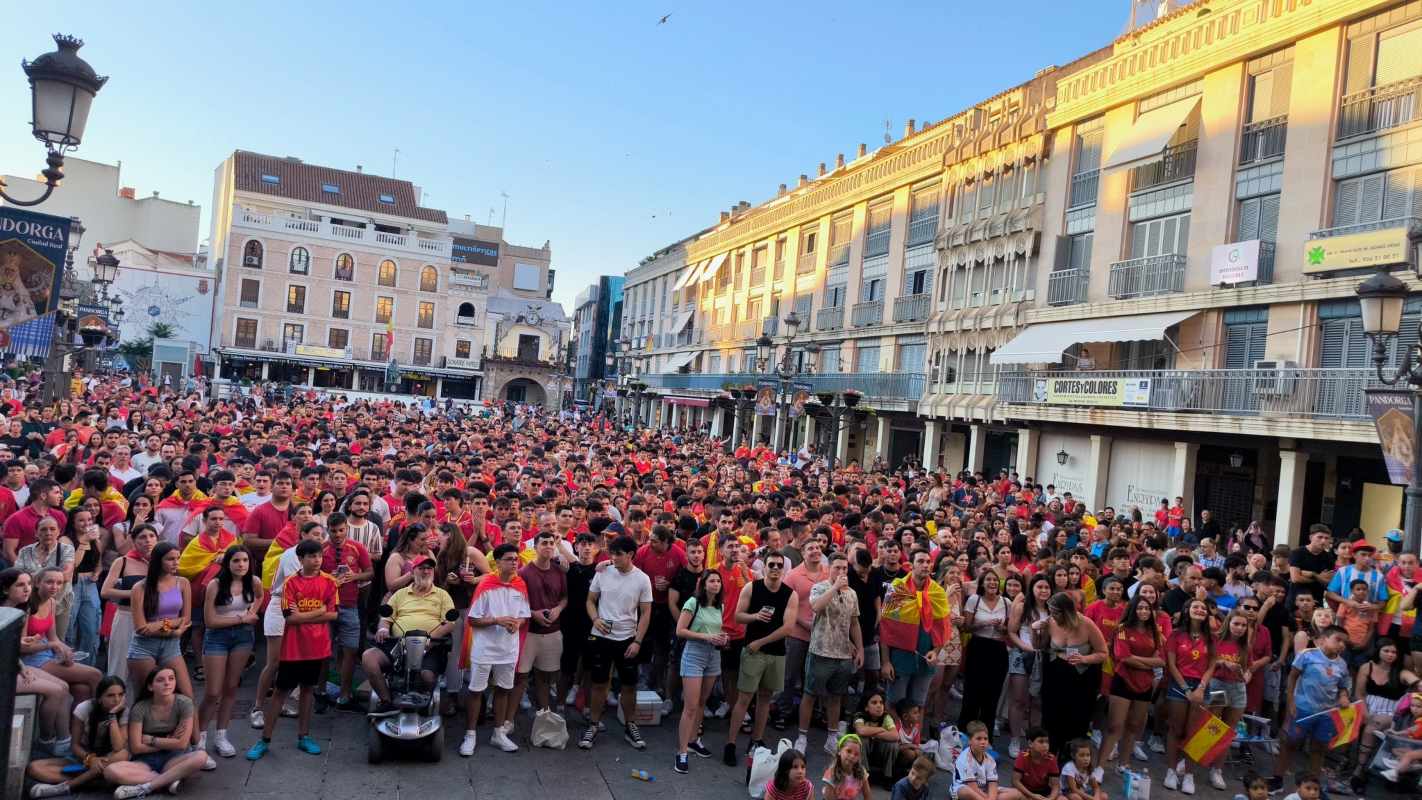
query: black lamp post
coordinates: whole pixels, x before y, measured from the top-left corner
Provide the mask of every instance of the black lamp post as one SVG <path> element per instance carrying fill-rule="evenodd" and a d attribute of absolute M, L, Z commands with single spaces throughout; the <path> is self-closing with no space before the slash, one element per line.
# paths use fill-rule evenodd
<path fill-rule="evenodd" d="M 32 100 L 32 127 L 35 138 L 45 145 L 47 168 L 41 171 L 47 188 L 39 198 L 31 200 L 17 200 L 6 193 L 4 183 L 0 180 L 0 196 L 15 206 L 35 206 L 47 200 L 63 177 L 64 153 L 76 149 L 81 144 L 93 98 L 109 78 L 98 76 L 94 69 L 77 54 L 83 44 L 82 40 L 69 36 L 55 35 L 56 51 L 39 56 L 33 61 L 21 61 L 30 84 Z"/>
<path fill-rule="evenodd" d="M 1413 414 L 1413 441 L 1415 449 L 1422 441 L 1422 345 L 1413 343 L 1405 353 L 1399 354 L 1398 365 L 1390 378 L 1384 371 L 1390 346 L 1400 332 L 1404 305 L 1408 295 L 1408 289 L 1405 283 L 1388 272 L 1380 270 L 1357 287 L 1356 292 L 1360 302 L 1364 332 L 1373 342 L 1374 347 L 1372 357 L 1379 381 L 1390 386 L 1406 384 L 1412 388 Z M 1406 493 L 1406 506 L 1404 551 L 1416 554 L 1422 546 L 1422 472 L 1422 468 L 1414 457 Z"/>
<path fill-rule="evenodd" d="M 801 375 L 814 373 L 820 349 L 818 344 L 812 342 L 804 348 L 806 358 L 803 373 L 793 362 L 792 346 L 802 321 L 797 313 L 792 309 L 783 320 L 787 334 L 784 341 L 784 351 L 779 362 L 774 365 L 773 372 L 778 381 L 777 394 L 780 413 L 787 423 L 783 432 L 789 441 L 790 435 L 788 408 L 792 393 L 792 381 Z M 764 372 L 771 368 L 774 340 L 767 334 L 763 334 L 756 340 L 757 356 L 757 371 Z M 777 439 L 774 443 L 774 449 L 778 451 L 783 443 Z"/>
<path fill-rule="evenodd" d="M 861 399 L 861 394 L 853 390 L 847 390 L 839 393 L 829 392 L 820 392 L 815 395 L 829 417 L 830 424 L 816 434 L 823 443 L 822 447 L 827 456 L 827 463 L 831 472 L 836 466 L 838 436 L 846 424 L 846 419 L 858 405 Z"/>

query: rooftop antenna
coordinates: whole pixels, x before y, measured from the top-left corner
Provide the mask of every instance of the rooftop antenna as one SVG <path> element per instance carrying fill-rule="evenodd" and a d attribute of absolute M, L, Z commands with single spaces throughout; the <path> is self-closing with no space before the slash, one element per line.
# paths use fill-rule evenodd
<path fill-rule="evenodd" d="M 492 228 L 492 219 L 496 210 L 492 207 L 490 207 L 488 215 L 488 225 Z"/>
<path fill-rule="evenodd" d="M 508 202 L 510 195 L 505 192 L 501 192 L 501 196 L 503 199 L 503 209 L 500 228 L 502 229 L 506 228 Z"/>
<path fill-rule="evenodd" d="M 398 161 L 398 156 L 400 152 L 399 148 L 395 148 L 393 152 L 392 161 L 392 169 L 390 174 L 392 178 L 396 176 L 396 169 Z"/>
<path fill-rule="evenodd" d="M 883 140 L 886 145 L 891 144 L 892 140 L 892 135 L 891 131 L 892 127 L 892 120 L 887 118 L 884 123 L 885 131 L 883 135 Z"/>

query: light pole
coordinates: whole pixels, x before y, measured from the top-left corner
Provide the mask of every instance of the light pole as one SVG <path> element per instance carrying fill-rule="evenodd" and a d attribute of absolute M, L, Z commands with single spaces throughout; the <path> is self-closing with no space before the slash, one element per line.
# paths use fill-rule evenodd
<path fill-rule="evenodd" d="M 830 470 L 834 469 L 837 452 L 838 436 L 845 423 L 845 419 L 860 402 L 861 396 L 857 391 L 847 390 L 839 393 L 825 392 L 816 395 L 829 417 L 831 422 L 820 435 L 825 444 L 824 448 L 827 455 L 827 463 Z"/>
<path fill-rule="evenodd" d="M 792 380 L 806 374 L 814 375 L 820 348 L 817 343 L 812 342 L 803 349 L 806 355 L 803 373 L 793 362 L 792 347 L 802 321 L 793 309 L 783 320 L 787 334 L 784 340 L 784 351 L 780 360 L 774 367 L 774 375 L 779 379 L 778 396 L 780 414 L 786 421 L 784 432 L 787 442 L 791 440 L 788 408 L 792 393 Z M 767 333 L 757 338 L 757 370 L 764 373 L 770 365 L 774 341 Z M 777 437 L 774 448 L 778 453 L 782 443 Z"/>
<path fill-rule="evenodd" d="M 1399 354 L 1399 365 L 1390 379 L 1384 371 L 1390 345 L 1400 332 L 1404 304 L 1408 295 L 1407 285 L 1388 272 L 1380 270 L 1357 287 L 1356 292 L 1360 302 L 1364 332 L 1373 342 L 1374 347 L 1372 357 L 1379 381 L 1390 386 L 1406 383 L 1412 390 L 1413 455 L 1406 495 L 1404 552 L 1417 554 L 1422 546 L 1422 468 L 1416 457 L 1416 449 L 1422 441 L 1422 344 L 1413 343 L 1405 353 Z"/>
<path fill-rule="evenodd" d="M 0 179 L 0 198 L 15 206 L 36 206 L 48 199 L 63 177 L 64 153 L 78 148 L 82 139 L 93 99 L 109 78 L 97 76 L 94 69 L 76 53 L 83 45 L 82 40 L 70 36 L 54 35 L 57 50 L 40 56 L 33 61 L 22 61 L 22 67 L 30 82 L 32 102 L 32 128 L 34 137 L 47 147 L 46 168 L 41 173 L 45 180 L 46 189 L 40 197 L 30 200 L 19 200 L 5 193 L 5 183 Z"/>

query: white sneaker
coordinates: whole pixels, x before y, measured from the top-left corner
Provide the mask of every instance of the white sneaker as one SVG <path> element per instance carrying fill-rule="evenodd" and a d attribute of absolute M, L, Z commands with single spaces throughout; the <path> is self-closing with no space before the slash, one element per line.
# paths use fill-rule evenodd
<path fill-rule="evenodd" d="M 293 718 L 297 717 L 299 714 L 299 708 L 294 701 L 289 698 L 283 705 L 280 713 L 282 717 Z"/>
<path fill-rule="evenodd" d="M 1148 746 L 1151 751 L 1158 754 L 1162 754 L 1166 752 L 1165 742 L 1158 736 L 1153 734 L 1149 740 Z"/>
<path fill-rule="evenodd" d="M 1163 787 L 1169 790 L 1177 790 L 1179 785 L 1179 780 L 1174 769 L 1167 769 L 1162 783 Z"/>
<path fill-rule="evenodd" d="M 1181 757 L 1175 766 L 1175 771 L 1183 777 L 1187 771 L 1187 767 L 1186 758 Z"/>
<path fill-rule="evenodd" d="M 1021 751 L 1021 745 L 1019 739 L 1014 736 L 1010 741 L 1008 750 L 1010 758 L 1015 760 L 1019 755 Z"/>
<path fill-rule="evenodd" d="M 495 730 L 490 739 L 491 743 L 506 753 L 518 752 L 519 748 L 505 733 L 501 727 Z"/>
<path fill-rule="evenodd" d="M 1193 774 L 1189 773 L 1185 773 L 1181 779 L 1180 784 L 1180 791 L 1187 795 L 1192 795 L 1196 792 Z"/>
<path fill-rule="evenodd" d="M 827 735 L 823 748 L 826 754 L 833 756 L 837 751 L 837 743 L 839 736 L 835 733 L 831 733 Z"/>
<path fill-rule="evenodd" d="M 264 729 L 264 712 L 259 708 L 254 708 L 249 715 L 250 726 L 254 729 L 260 730 Z"/>
<path fill-rule="evenodd" d="M 226 733 L 222 731 L 218 731 L 214 738 L 214 746 L 217 753 L 224 758 L 230 758 L 236 756 L 236 748 L 230 741 Z"/>
<path fill-rule="evenodd" d="M 731 706 L 727 703 L 723 701 L 715 710 L 714 716 L 717 718 L 724 718 L 728 716 L 731 710 Z"/>
<path fill-rule="evenodd" d="M 1103 767 L 1097 766 L 1092 772 L 1091 776 L 1098 784 L 1104 782 L 1105 775 Z"/>
<path fill-rule="evenodd" d="M 70 794 L 70 787 L 64 783 L 55 784 L 37 783 L 31 787 L 29 794 L 29 798 L 45 798 L 61 796 Z"/>
<path fill-rule="evenodd" d="M 140 784 L 136 785 L 131 785 L 121 786 L 115 789 L 113 796 L 116 800 L 128 800 L 148 795 L 151 790 L 148 784 Z"/>
<path fill-rule="evenodd" d="M 217 769 L 217 762 L 213 759 L 211 755 L 206 754 L 204 750 L 205 757 L 205 761 L 202 767 L 202 771 L 213 771 Z"/>
<path fill-rule="evenodd" d="M 514 723 L 512 719 L 506 721 L 503 725 L 499 726 L 498 730 L 506 736 L 511 736 L 514 729 Z"/>
<path fill-rule="evenodd" d="M 1212 768 L 1209 772 L 1209 776 L 1212 787 L 1218 790 L 1223 790 L 1227 789 L 1227 784 L 1220 768 Z"/>
<path fill-rule="evenodd" d="M 1132 756 L 1135 760 L 1142 761 L 1149 761 L 1149 755 L 1146 751 L 1144 745 L 1138 741 L 1133 745 Z"/>
<path fill-rule="evenodd" d="M 476 733 L 473 731 L 466 731 L 459 749 L 459 754 L 464 757 L 469 757 L 474 754 L 476 747 Z"/>
<path fill-rule="evenodd" d="M 803 754 L 807 751 L 808 743 L 807 737 L 803 732 L 796 737 L 794 741 L 793 748 Z"/>
<path fill-rule="evenodd" d="M 166 792 L 171 795 L 177 795 L 180 793 L 182 786 L 182 780 L 178 780 L 168 785 Z"/>

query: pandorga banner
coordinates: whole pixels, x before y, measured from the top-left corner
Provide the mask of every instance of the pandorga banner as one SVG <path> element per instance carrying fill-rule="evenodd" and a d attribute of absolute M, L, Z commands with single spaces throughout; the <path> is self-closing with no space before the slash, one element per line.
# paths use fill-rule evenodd
<path fill-rule="evenodd" d="M 1151 379 L 1102 376 L 1094 376 L 1089 373 L 1079 375 L 1047 378 L 1046 383 L 1046 402 L 1053 404 L 1139 408 L 1149 407 Z"/>
<path fill-rule="evenodd" d="M 57 308 L 70 231 L 70 219 L 31 212 L 5 206 L 0 208 L 0 350 L 38 355 L 47 354 L 53 327 L 51 312 Z"/>

